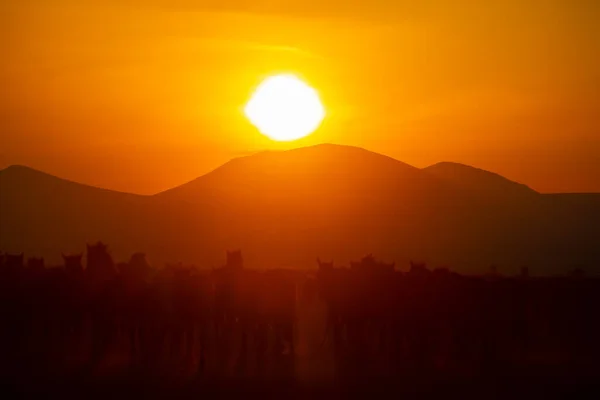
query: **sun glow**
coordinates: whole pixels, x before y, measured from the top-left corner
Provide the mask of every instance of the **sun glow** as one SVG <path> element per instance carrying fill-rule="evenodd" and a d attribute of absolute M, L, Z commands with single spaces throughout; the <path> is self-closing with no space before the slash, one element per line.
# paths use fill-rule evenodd
<path fill-rule="evenodd" d="M 258 86 L 245 108 L 245 113 L 249 120 L 263 134 L 276 141 L 292 141 L 307 136 L 319 127 L 324 117 L 325 112 L 317 91 L 295 76 L 286 74 L 273 76 L 266 79 Z"/>

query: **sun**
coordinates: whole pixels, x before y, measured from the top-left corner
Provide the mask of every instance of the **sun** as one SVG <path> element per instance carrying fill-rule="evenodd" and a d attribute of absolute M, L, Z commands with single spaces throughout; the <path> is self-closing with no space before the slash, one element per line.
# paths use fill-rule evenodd
<path fill-rule="evenodd" d="M 309 135 L 319 127 L 325 115 L 325 111 L 317 91 L 304 82 L 296 76 L 291 74 L 282 74 L 266 78 L 257 88 L 246 105 L 244 111 L 248 119 L 263 134 L 276 141 L 292 141 Z"/>

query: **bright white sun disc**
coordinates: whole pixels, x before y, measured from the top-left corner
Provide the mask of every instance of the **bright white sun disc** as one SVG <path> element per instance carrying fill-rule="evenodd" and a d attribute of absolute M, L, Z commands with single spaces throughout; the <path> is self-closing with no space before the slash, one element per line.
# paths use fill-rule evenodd
<path fill-rule="evenodd" d="M 259 131 L 273 140 L 282 141 L 289 141 L 298 139 L 308 135 L 318 128 L 324 118 L 325 112 L 317 91 L 294 75 L 277 75 L 265 79 L 257 88 L 244 110 L 246 115 L 252 124 L 257 127 Z"/>

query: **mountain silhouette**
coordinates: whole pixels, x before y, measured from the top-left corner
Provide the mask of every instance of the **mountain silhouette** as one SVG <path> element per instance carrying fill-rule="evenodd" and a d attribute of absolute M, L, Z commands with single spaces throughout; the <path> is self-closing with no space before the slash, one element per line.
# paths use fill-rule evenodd
<path fill-rule="evenodd" d="M 145 202 L 143 196 L 106 190 L 69 181 L 22 166 L 12 166 L 0 171 L 0 250 L 17 250 L 35 254 L 60 256 L 60 252 L 82 251 L 86 241 L 106 237 L 111 238 L 114 242 L 127 240 L 123 225 L 133 218 Z"/>
<path fill-rule="evenodd" d="M 498 174 L 463 164 L 451 162 L 441 162 L 422 169 L 426 172 L 460 187 L 480 195 L 498 199 L 521 199 L 535 196 L 539 193 L 523 184 L 517 183 L 506 178 Z"/>
<path fill-rule="evenodd" d="M 427 206 L 421 202 L 435 201 L 435 194 L 445 196 L 447 200 L 459 194 L 455 187 L 414 167 L 391 158 L 356 147 L 326 144 L 284 151 L 270 151 L 234 159 L 213 171 L 188 183 L 155 195 L 164 201 L 204 202 L 210 199 L 222 206 L 230 206 L 238 210 L 260 206 L 265 208 L 264 212 L 278 211 L 283 213 L 287 210 L 295 214 L 302 211 L 313 213 L 318 212 L 339 213 L 345 210 L 349 213 L 356 212 L 375 212 L 364 207 L 394 199 L 393 206 L 399 210 L 409 208 L 414 211 L 416 206 L 422 208 Z"/>
<path fill-rule="evenodd" d="M 551 273 L 578 265 L 600 265 L 600 252 L 593 242 L 593 231 L 600 220 L 600 196 L 592 194 L 546 195 L 492 173 L 456 163 L 440 163 L 422 170 L 391 158 L 356 147 L 327 144 L 284 151 L 268 151 L 234 159 L 211 172 L 185 184 L 151 196 L 127 194 L 74 183 L 21 166 L 12 166 L 0 172 L 0 251 L 12 252 L 23 251 L 33 256 L 44 256 L 57 263 L 61 252 L 81 252 L 87 242 L 102 240 L 109 243 L 116 258 L 123 259 L 135 251 L 145 251 L 154 263 L 181 261 L 207 267 L 219 266 L 224 249 L 242 248 L 249 267 L 313 267 L 316 256 L 343 264 L 371 252 L 383 259 L 396 260 L 399 265 L 407 265 L 410 259 L 429 262 L 432 266 L 446 265 L 463 272 L 483 272 L 492 263 L 506 266 L 506 270 L 516 270 L 522 265 L 529 265 L 534 273 Z"/>

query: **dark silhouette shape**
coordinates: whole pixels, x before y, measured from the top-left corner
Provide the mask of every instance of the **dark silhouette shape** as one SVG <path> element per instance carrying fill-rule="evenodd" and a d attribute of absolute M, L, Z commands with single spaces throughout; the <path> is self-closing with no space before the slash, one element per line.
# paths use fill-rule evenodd
<path fill-rule="evenodd" d="M 573 278 L 577 279 L 582 278 L 585 276 L 585 271 L 583 268 L 577 267 L 570 272 L 570 276 Z"/>
<path fill-rule="evenodd" d="M 360 262 L 351 262 L 350 265 L 351 269 L 364 270 L 372 272 L 393 272 L 395 267 L 395 262 L 388 264 L 376 260 L 372 254 L 368 254 L 362 258 Z"/>
<path fill-rule="evenodd" d="M 330 270 L 334 268 L 334 264 L 333 261 L 329 262 L 323 262 L 319 259 L 321 258 L 317 258 L 318 269 L 321 270 Z"/>
<path fill-rule="evenodd" d="M 108 251 L 108 247 L 101 242 L 98 242 L 94 245 L 87 244 L 87 261 L 86 272 L 94 282 L 98 282 L 99 283 L 110 280 L 116 276 L 116 266 L 111 256 Z"/>
<path fill-rule="evenodd" d="M 427 276 L 430 272 L 427 268 L 426 264 L 424 263 L 416 263 L 412 261 L 410 263 L 410 267 L 409 274 L 413 275 L 414 276 Z"/>
<path fill-rule="evenodd" d="M 143 280 L 147 279 L 152 272 L 152 268 L 148 262 L 145 253 L 134 253 L 131 257 L 128 263 L 124 263 L 120 264 L 118 269 L 120 273 L 126 276 L 134 278 L 139 280 Z"/>
<path fill-rule="evenodd" d="M 497 277 L 499 275 L 498 266 L 496 265 L 491 265 L 490 268 L 489 275 L 492 277 Z"/>
<path fill-rule="evenodd" d="M 237 251 L 227 251 L 227 258 L 225 266 L 225 268 L 229 269 L 233 271 L 238 271 L 243 269 L 243 259 L 242 254 L 240 250 L 235 250 Z"/>
<path fill-rule="evenodd" d="M 32 270 L 42 270 L 45 268 L 45 264 L 43 256 L 42 258 L 29 257 L 27 263 L 27 267 Z"/>
<path fill-rule="evenodd" d="M 9 270 L 14 271 L 18 270 L 23 267 L 24 263 L 24 253 L 16 254 L 11 254 L 7 253 L 4 257 L 4 266 Z"/>
<path fill-rule="evenodd" d="M 599 378 L 594 366 L 600 356 L 600 328 L 593 317 L 600 295 L 599 281 L 580 272 L 559 277 L 538 277 L 462 275 L 442 267 L 429 272 L 425 264 L 412 262 L 408 273 L 395 270 L 395 263 L 383 263 L 370 254 L 346 268 L 334 267 L 333 262 L 320 262 L 317 272 L 276 269 L 260 271 L 243 267 L 241 251 L 228 251 L 225 266 L 209 271 L 179 262 L 153 269 L 143 253 L 135 253 L 116 268 L 105 244 L 88 247 L 91 269 L 81 268 L 82 255 L 63 256 L 65 268 L 44 268 L 42 259 L 30 258 L 24 267 L 24 254 L 11 255 L 8 269 L 4 261 L 0 282 L 0 313 L 3 317 L 0 332 L 0 378 L 9 381 L 33 379 L 61 379 L 70 382 L 83 377 L 97 383 L 110 382 L 114 373 L 125 381 L 141 378 L 148 384 L 158 379 L 207 385 L 216 382 L 274 385 L 299 381 L 298 361 L 304 356 L 311 367 L 318 371 L 325 356 L 332 358 L 336 385 L 344 386 L 371 381 L 408 384 L 433 378 L 453 382 L 463 379 L 473 382 L 511 373 L 569 379 Z M 305 340 L 313 321 L 300 328 L 298 323 L 320 302 L 326 309 L 324 330 L 316 332 L 317 340 Z M 298 352 L 297 343 L 310 347 L 303 356 Z"/>
<path fill-rule="evenodd" d="M 62 254 L 63 259 L 65 268 L 68 273 L 83 273 L 83 266 L 82 262 L 83 254 L 68 255 Z"/>

